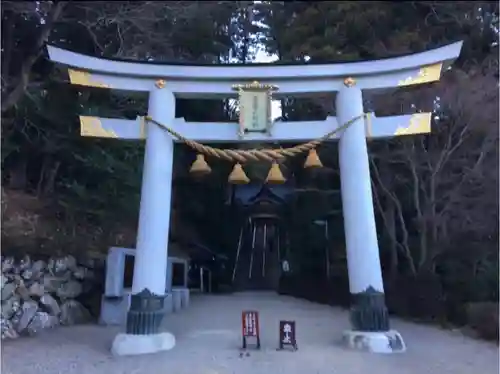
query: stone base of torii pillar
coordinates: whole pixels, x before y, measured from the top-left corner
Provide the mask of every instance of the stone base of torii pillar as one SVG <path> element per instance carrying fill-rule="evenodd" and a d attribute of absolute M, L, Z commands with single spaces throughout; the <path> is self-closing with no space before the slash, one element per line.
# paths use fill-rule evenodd
<path fill-rule="evenodd" d="M 175 337 L 172 333 L 165 332 L 149 335 L 134 335 L 123 333 L 118 334 L 114 339 L 111 349 L 112 354 L 116 356 L 121 356 L 138 355 L 156 353 L 162 351 L 166 351 L 174 348 L 176 341 Z"/>
<path fill-rule="evenodd" d="M 391 330 L 383 332 L 369 332 L 348 330 L 343 332 L 343 344 L 352 349 L 376 353 L 402 353 L 406 351 L 406 346 L 400 333 L 394 330 Z"/>

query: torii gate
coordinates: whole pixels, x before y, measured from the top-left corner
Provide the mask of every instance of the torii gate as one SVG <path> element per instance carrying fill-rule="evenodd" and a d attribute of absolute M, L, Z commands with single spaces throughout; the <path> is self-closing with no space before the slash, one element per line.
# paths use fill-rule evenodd
<path fill-rule="evenodd" d="M 437 81 L 441 75 L 460 54 L 462 41 L 436 49 L 402 57 L 371 61 L 334 64 L 271 65 L 267 64 L 237 65 L 204 65 L 166 64 L 105 59 L 88 56 L 49 46 L 48 51 L 51 61 L 67 66 L 71 83 L 77 85 L 124 90 L 149 92 L 148 116 L 190 139 L 203 143 L 218 142 L 297 142 L 318 138 L 355 118 L 350 126 L 342 129 L 336 137 L 339 141 L 339 161 L 341 176 L 341 188 L 350 288 L 352 297 L 351 318 L 352 329 L 344 333 L 344 340 L 350 347 L 382 353 L 405 351 L 405 345 L 400 334 L 390 328 L 384 293 L 374 213 L 366 139 L 426 133 L 430 133 L 431 113 L 424 113 L 376 118 L 366 122 L 364 116 L 362 91 L 414 85 Z M 150 353 L 173 348 L 176 338 L 171 334 L 160 330 L 164 304 L 171 202 L 174 138 L 152 121 L 130 120 L 80 116 L 81 135 L 125 139 L 146 139 L 139 222 L 132 290 L 131 306 L 127 318 L 126 332 L 116 336 L 111 350 L 116 354 L 123 355 Z M 190 123 L 175 117 L 175 98 L 225 98 L 237 96 L 232 86 L 253 81 L 266 85 L 280 87 L 273 97 L 312 95 L 337 91 L 336 104 L 337 117 L 328 117 L 323 121 L 293 122 L 278 122 L 273 125 L 272 133 L 250 133 L 242 136 L 238 127 L 233 123 Z"/>

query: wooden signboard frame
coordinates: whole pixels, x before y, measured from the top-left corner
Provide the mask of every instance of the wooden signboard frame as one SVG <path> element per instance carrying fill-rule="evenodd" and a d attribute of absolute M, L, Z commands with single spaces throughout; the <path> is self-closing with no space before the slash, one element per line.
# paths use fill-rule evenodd
<path fill-rule="evenodd" d="M 283 320 L 285 321 L 280 321 L 279 326 L 279 349 L 277 350 L 282 350 L 286 347 L 291 347 L 294 351 L 298 350 L 296 338 L 296 321 L 289 321 Z"/>
<path fill-rule="evenodd" d="M 260 341 L 259 319 L 259 315 L 257 311 L 242 311 L 242 349 L 247 349 L 247 338 L 256 338 L 256 349 L 260 349 L 261 346 Z"/>

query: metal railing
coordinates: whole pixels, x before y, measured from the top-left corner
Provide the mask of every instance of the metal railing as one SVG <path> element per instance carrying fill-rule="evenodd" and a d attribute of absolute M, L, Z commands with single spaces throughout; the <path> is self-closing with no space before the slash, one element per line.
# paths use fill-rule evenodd
<path fill-rule="evenodd" d="M 240 230 L 237 247 L 237 251 L 232 273 L 232 282 L 234 283 L 237 271 L 240 266 L 242 248 L 249 242 L 245 238 L 248 234 L 252 234 L 250 253 L 250 259 L 248 271 L 248 279 L 252 279 L 254 276 L 254 271 L 260 271 L 263 278 L 266 278 L 266 267 L 269 260 L 267 252 L 267 239 L 269 232 L 273 227 L 269 228 L 265 223 L 262 227 L 262 251 L 259 253 L 256 249 L 257 240 L 261 241 L 257 234 L 258 227 L 252 218 L 249 218 L 242 226 Z M 276 249 L 275 255 L 279 264 L 281 264 L 283 251 L 282 250 L 283 242 L 286 245 L 289 239 L 287 233 L 280 230 L 279 227 L 275 227 L 274 232 L 276 237 L 273 245 Z M 260 265 L 258 262 L 259 258 L 254 256 L 261 256 L 262 262 L 261 270 L 254 267 Z M 274 257 L 271 257 L 271 265 L 272 263 Z M 285 238 L 281 238 L 282 234 L 284 234 Z"/>
<path fill-rule="evenodd" d="M 252 277 L 253 262 L 254 258 L 254 253 L 256 237 L 256 225 L 252 222 L 251 226 L 252 228 L 253 233 L 252 234 L 252 241 L 251 254 L 249 270 L 249 279 L 253 278 Z"/>
<path fill-rule="evenodd" d="M 245 224 L 241 227 L 238 241 L 237 252 L 236 257 L 233 269 L 232 278 L 232 282 L 234 282 L 235 277 L 241 249 L 243 236 L 244 231 L 246 224 Z M 247 224 L 249 223 L 248 221 Z"/>

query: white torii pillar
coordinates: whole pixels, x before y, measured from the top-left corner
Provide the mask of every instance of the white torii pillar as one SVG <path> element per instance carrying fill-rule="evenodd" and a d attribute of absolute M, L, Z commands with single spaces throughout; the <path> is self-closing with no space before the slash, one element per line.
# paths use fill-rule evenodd
<path fill-rule="evenodd" d="M 361 119 L 356 121 L 344 131 L 339 141 L 339 164 L 341 179 L 341 190 L 350 292 L 351 296 L 351 322 L 353 329 L 344 333 L 344 338 L 350 346 L 364 345 L 368 349 L 379 353 L 405 350 L 405 345 L 401 336 L 397 331 L 390 330 L 388 313 L 385 302 L 383 281 L 381 268 L 373 202 L 368 154 L 365 133 L 365 123 Z M 358 113 L 364 113 L 362 93 L 353 79 L 347 79 L 345 85 L 338 91 L 336 99 L 336 107 L 338 119 L 341 123 L 346 122 Z"/>
<path fill-rule="evenodd" d="M 153 123 L 148 123 L 146 130 L 146 142 L 142 182 L 138 232 L 132 288 L 131 305 L 127 315 L 126 333 L 118 334 L 112 344 L 112 352 L 117 355 L 129 355 L 155 352 L 172 349 L 175 345 L 175 336 L 168 332 L 162 332 L 160 326 L 165 314 L 166 275 L 168 268 L 168 247 L 172 184 L 174 143 L 170 135 Z M 172 92 L 167 89 L 162 85 L 157 85 L 149 94 L 148 115 L 164 123 L 171 123 L 175 117 L 175 98 Z"/>
<path fill-rule="evenodd" d="M 459 56 L 462 41 L 436 49 L 417 54 L 382 60 L 337 64 L 311 65 L 228 65 L 192 66 L 100 59 L 49 46 L 48 50 L 51 61 L 67 66 L 71 83 L 76 85 L 143 92 L 149 92 L 149 115 L 189 139 L 204 143 L 223 142 L 240 142 L 239 129 L 234 123 L 190 123 L 175 117 L 175 98 L 220 98 L 235 97 L 232 85 L 258 80 L 262 83 L 280 86 L 278 92 L 272 94 L 275 98 L 337 91 L 337 117 L 328 117 L 323 121 L 281 122 L 274 124 L 271 135 L 251 133 L 245 136 L 245 142 L 299 142 L 321 137 L 335 128 L 363 114 L 362 90 L 376 90 L 422 84 L 439 80 L 442 72 Z M 344 333 L 345 342 L 352 348 L 381 353 L 401 352 L 405 350 L 405 345 L 399 333 L 390 329 L 384 294 L 373 206 L 366 138 L 385 138 L 395 136 L 430 133 L 431 112 L 377 118 L 373 115 L 370 123 L 360 118 L 333 139 L 339 140 L 341 183 L 350 290 L 352 296 L 351 329 Z M 146 139 L 146 148 L 131 305 L 128 315 L 126 331 L 115 338 L 112 349 L 115 354 L 122 355 L 142 354 L 171 349 L 176 344 L 173 335 L 162 331 L 160 324 L 165 313 L 163 307 L 165 298 L 173 155 L 173 139 L 152 122 L 145 129 L 143 121 L 80 116 L 81 134 L 87 136 L 127 139 Z"/>

